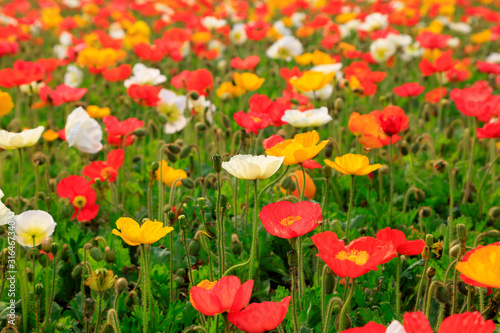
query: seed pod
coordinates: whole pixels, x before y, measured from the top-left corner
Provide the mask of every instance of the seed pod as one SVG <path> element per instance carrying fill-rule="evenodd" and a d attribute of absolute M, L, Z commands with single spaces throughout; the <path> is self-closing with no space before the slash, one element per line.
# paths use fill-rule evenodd
<path fill-rule="evenodd" d="M 292 268 L 293 268 L 297 267 L 298 261 L 297 253 L 296 251 L 292 249 L 293 250 L 288 251 L 287 255 L 288 259 L 289 266 Z"/>
<path fill-rule="evenodd" d="M 51 245 L 54 241 L 52 237 L 47 237 L 42 240 L 41 247 L 42 250 L 48 253 L 51 249 Z"/>
<path fill-rule="evenodd" d="M 84 317 L 88 318 L 92 317 L 93 314 L 95 310 L 95 300 L 91 298 L 86 298 L 84 302 Z"/>
<path fill-rule="evenodd" d="M 90 256 L 95 260 L 98 262 L 102 261 L 104 257 L 103 254 L 102 250 L 98 247 L 92 247 L 89 251 Z"/>
<path fill-rule="evenodd" d="M 436 275 L 436 269 L 432 266 L 428 268 L 426 272 L 427 277 L 431 279 L 432 278 Z"/>
<path fill-rule="evenodd" d="M 222 170 L 222 159 L 220 155 L 218 154 L 212 155 L 213 167 L 216 173 L 220 173 Z"/>
<path fill-rule="evenodd" d="M 146 129 L 142 128 L 140 128 L 135 130 L 134 130 L 133 134 L 138 137 L 142 137 L 146 135 L 147 133 Z"/>
<path fill-rule="evenodd" d="M 500 206 L 495 206 L 489 209 L 488 214 L 489 215 L 491 219 L 496 219 L 500 218 Z"/>
<path fill-rule="evenodd" d="M 114 250 L 113 251 L 110 247 L 106 247 L 105 250 L 104 258 L 107 263 L 112 263 L 114 262 L 116 258 L 116 254 Z"/>
<path fill-rule="evenodd" d="M 128 288 L 128 281 L 126 278 L 122 277 L 121 277 L 119 278 L 118 278 L 115 284 L 115 289 L 117 293 L 121 293 L 127 290 Z"/>
<path fill-rule="evenodd" d="M 175 144 L 171 144 L 167 146 L 167 150 L 171 153 L 174 154 L 178 154 L 181 150 L 180 146 L 179 146 Z"/>
<path fill-rule="evenodd" d="M 204 210 L 205 205 L 206 207 L 205 198 L 201 197 L 200 197 L 198 199 L 198 207 L 202 210 Z"/>
<path fill-rule="evenodd" d="M 189 189 L 193 189 L 194 187 L 194 183 L 192 179 L 190 178 L 184 178 L 181 180 L 181 184 L 186 188 Z"/>
<path fill-rule="evenodd" d="M 189 145 L 187 145 L 183 147 L 180 152 L 179 156 L 181 159 L 185 158 L 190 155 L 191 150 L 191 146 Z"/>
<path fill-rule="evenodd" d="M 196 257 L 199 255 L 201 247 L 199 241 L 195 239 L 192 239 L 188 247 L 188 253 L 193 256 Z"/>
<path fill-rule="evenodd" d="M 449 303 L 451 299 L 449 291 L 447 287 L 443 284 L 439 283 L 434 289 L 434 297 L 436 300 L 437 301 L 442 304 L 447 304 Z"/>

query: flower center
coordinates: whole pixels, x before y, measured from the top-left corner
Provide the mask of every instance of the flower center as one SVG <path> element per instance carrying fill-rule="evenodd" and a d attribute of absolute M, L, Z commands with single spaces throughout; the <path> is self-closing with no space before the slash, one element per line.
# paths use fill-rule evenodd
<path fill-rule="evenodd" d="M 114 168 L 110 167 L 106 167 L 101 170 L 100 174 L 103 179 L 109 179 L 111 174 L 113 174 L 115 172 Z"/>
<path fill-rule="evenodd" d="M 73 205 L 78 208 L 80 209 L 84 207 L 86 204 L 87 200 L 84 196 L 80 196 L 80 194 L 78 197 L 77 195 L 73 201 Z"/>
<path fill-rule="evenodd" d="M 366 251 L 349 250 L 347 251 L 340 251 L 336 256 L 336 258 L 343 261 L 344 260 L 348 260 L 353 262 L 357 265 L 363 265 L 368 261 L 369 255 Z"/>
<path fill-rule="evenodd" d="M 255 123 L 259 123 L 263 120 L 259 119 L 261 118 L 250 116 Z"/>
<path fill-rule="evenodd" d="M 294 223 L 302 219 L 302 217 L 298 216 L 289 216 L 278 222 L 282 225 L 288 227 L 292 225 Z"/>
<path fill-rule="evenodd" d="M 290 50 L 284 47 L 280 47 L 277 52 L 278 57 L 282 59 L 284 59 L 288 58 L 291 54 L 290 55 Z"/>

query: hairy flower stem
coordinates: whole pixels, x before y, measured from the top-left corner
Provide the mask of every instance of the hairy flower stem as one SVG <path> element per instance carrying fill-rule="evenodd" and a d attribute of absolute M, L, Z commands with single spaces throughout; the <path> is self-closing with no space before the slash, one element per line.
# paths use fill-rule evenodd
<path fill-rule="evenodd" d="M 397 265 L 396 276 L 396 320 L 400 320 L 401 312 L 401 290 L 400 292 L 401 284 L 400 286 L 401 280 L 401 257 L 402 256 L 398 255 Z"/>
<path fill-rule="evenodd" d="M 217 234 L 218 246 L 219 268 L 219 277 L 223 276 L 225 269 L 225 242 L 224 227 L 222 219 L 221 203 L 222 189 L 221 190 L 222 185 L 222 181 L 220 172 L 216 172 L 217 182 L 217 197 L 216 212 Z"/>
<path fill-rule="evenodd" d="M 443 249 L 443 253 L 449 253 L 449 249 L 451 248 L 451 244 L 453 240 L 453 232 L 454 228 L 453 224 L 454 220 L 453 212 L 454 202 L 454 187 L 452 169 L 450 165 L 448 164 L 447 166 L 449 182 L 449 196 L 450 194 L 449 203 L 449 211 L 448 232 L 448 250 L 447 252 L 446 243 Z"/>
<path fill-rule="evenodd" d="M 102 306 L 102 295 L 100 291 L 98 292 L 97 293 L 97 315 L 95 327 L 95 332 L 99 332 L 101 318 Z"/>
<path fill-rule="evenodd" d="M 394 179 L 394 174 L 393 153 L 393 149 L 392 136 L 390 136 L 389 153 L 389 163 L 390 167 L 389 178 L 390 185 L 389 206 L 389 226 L 392 226 L 393 218 L 393 198 L 394 186 L 394 182 L 393 177 Z"/>
<path fill-rule="evenodd" d="M 170 302 L 173 302 L 175 298 L 174 280 L 173 275 L 174 277 L 174 255 L 173 251 L 174 245 L 173 232 L 169 232 L 169 242 L 168 244 L 170 252 L 169 272 L 170 284 L 169 292 Z"/>
<path fill-rule="evenodd" d="M 474 155 L 474 151 L 476 143 L 476 135 L 475 128 L 477 128 L 477 120 L 475 116 L 474 118 L 473 116 L 474 120 L 471 130 L 472 134 L 473 132 L 472 144 L 469 156 L 469 160 L 467 174 L 467 179 L 463 197 L 462 198 L 462 204 L 468 203 L 467 202 L 471 193 L 471 186 L 473 175 Z"/>
<path fill-rule="evenodd" d="M 141 276 L 142 282 L 142 294 L 143 312 L 142 316 L 143 324 L 143 333 L 148 333 L 148 321 L 149 317 L 148 300 L 148 285 L 149 275 L 147 265 L 147 255 L 145 245 L 141 243 L 140 247 L 142 263 L 141 272 L 142 278 Z M 172 260 L 172 257 L 169 259 Z"/>
<path fill-rule="evenodd" d="M 345 322 L 345 317 L 350 306 L 350 302 L 353 296 L 355 287 L 355 279 L 351 279 L 349 287 L 348 286 L 349 289 L 347 297 L 344 302 L 344 304 L 340 313 L 339 322 L 339 332 L 341 332 L 344 330 Z"/>
<path fill-rule="evenodd" d="M 414 309 L 414 312 L 418 311 L 420 306 L 420 298 L 422 293 L 424 280 L 426 275 L 428 265 L 429 261 L 427 258 L 424 263 L 422 274 L 420 279 L 416 297 L 416 301 Z"/>
<path fill-rule="evenodd" d="M 477 197 L 479 210 L 479 216 L 482 216 L 482 207 L 483 209 L 481 194 L 485 184 L 487 176 L 488 175 L 490 171 L 494 171 L 494 166 L 496 162 L 500 157 L 499 153 L 490 163 L 487 169 L 486 170 L 484 175 L 477 193 Z M 492 182 L 492 186 L 494 186 L 495 182 L 493 180 Z M 496 179 L 495 178 L 493 173 L 492 175 L 494 178 L 492 179 Z"/>
<path fill-rule="evenodd" d="M 249 280 L 253 279 L 254 271 L 253 267 L 256 254 L 258 239 L 258 226 L 257 222 L 258 202 L 258 181 L 254 179 L 254 205 L 253 224 L 252 243 L 250 257 L 249 276 L 248 280 Z"/>
<path fill-rule="evenodd" d="M 21 212 L 21 188 L 22 168 L 22 148 L 18 148 L 18 158 L 19 156 L 18 163 L 18 180 L 17 199 L 17 214 L 20 214 Z"/>
<path fill-rule="evenodd" d="M 353 203 L 354 205 L 354 192 L 355 176 L 353 175 L 351 175 L 350 192 L 349 203 L 347 215 L 346 226 L 345 235 L 346 241 L 348 244 L 349 240 L 349 233 L 350 219 Z"/>
<path fill-rule="evenodd" d="M 295 269 L 293 268 L 292 267 L 291 276 L 291 288 L 292 288 L 291 292 L 292 300 L 291 298 L 292 306 L 292 311 L 294 332 L 298 332 L 299 328 L 297 308 L 297 285 Z"/>

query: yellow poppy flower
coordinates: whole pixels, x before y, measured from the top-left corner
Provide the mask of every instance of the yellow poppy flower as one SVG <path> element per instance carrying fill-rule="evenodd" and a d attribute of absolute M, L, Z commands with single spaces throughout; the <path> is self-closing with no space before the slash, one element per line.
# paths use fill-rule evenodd
<path fill-rule="evenodd" d="M 347 13 L 343 13 L 336 16 L 336 19 L 337 23 L 344 24 L 350 21 L 355 19 L 357 16 L 358 15 L 354 12 L 349 12 Z"/>
<path fill-rule="evenodd" d="M 149 25 L 143 21 L 137 21 L 127 28 L 126 34 L 124 40 L 124 44 L 125 48 L 130 49 L 135 45 L 141 43 L 149 43 L 151 32 Z"/>
<path fill-rule="evenodd" d="M 194 43 L 205 43 L 209 42 L 212 38 L 212 34 L 208 31 L 199 31 L 201 32 L 197 32 L 192 35 L 191 40 Z"/>
<path fill-rule="evenodd" d="M 314 71 L 307 71 L 299 78 L 291 78 L 290 83 L 298 90 L 302 92 L 314 91 L 319 90 L 323 88 L 333 80 L 335 73 L 323 74 L 325 73 Z"/>
<path fill-rule="evenodd" d="M 112 234 L 119 236 L 128 244 L 132 246 L 135 246 L 143 244 L 152 244 L 162 238 L 173 230 L 173 228 L 168 226 L 164 226 L 162 222 L 147 220 L 140 226 L 135 220 L 127 217 L 121 217 L 116 222 L 117 229 L 112 230 Z"/>
<path fill-rule="evenodd" d="M 7 92 L 2 92 L 0 89 L 0 116 L 3 116 L 7 114 L 11 111 L 14 106 L 14 104 L 11 97 Z"/>
<path fill-rule="evenodd" d="M 318 50 L 315 50 L 313 53 L 313 57 L 312 62 L 315 66 L 319 65 L 330 64 L 336 63 L 336 61 L 328 54 Z"/>
<path fill-rule="evenodd" d="M 354 175 L 363 176 L 369 174 L 383 166 L 379 164 L 370 165 L 368 157 L 363 155 L 357 154 L 346 154 L 340 157 L 336 157 L 334 162 L 330 160 L 326 159 L 324 161 L 327 165 L 342 173 L 346 175 Z"/>
<path fill-rule="evenodd" d="M 109 115 L 110 115 L 110 109 L 109 107 L 105 107 L 101 108 L 95 105 L 91 105 L 87 106 L 86 110 L 88 114 L 91 118 L 100 119 L 101 119 Z"/>
<path fill-rule="evenodd" d="M 46 131 L 45 131 L 42 136 L 45 141 L 53 141 L 59 138 L 59 134 L 55 131 L 51 129 L 50 129 Z"/>
<path fill-rule="evenodd" d="M 169 166 L 167 161 L 163 160 L 160 164 L 159 168 L 155 171 L 156 179 L 159 179 L 160 175 L 160 171 L 161 172 L 162 178 L 162 182 L 169 187 L 172 187 L 175 181 L 179 179 L 187 178 L 187 175 L 185 171 L 181 169 L 175 169 Z"/>
<path fill-rule="evenodd" d="M 240 96 L 244 94 L 245 91 L 241 87 L 233 85 L 233 83 L 229 81 L 225 81 L 227 82 L 222 82 L 218 89 L 216 91 L 217 96 L 222 100 L 227 100 L 231 98 L 235 98 Z"/>
<path fill-rule="evenodd" d="M 99 49 L 92 47 L 87 47 L 79 52 L 77 59 L 77 63 L 88 68 L 100 69 L 103 68 L 115 66 L 118 61 L 122 59 L 126 56 L 126 52 L 122 50 L 115 50 L 111 48 Z"/>
<path fill-rule="evenodd" d="M 265 78 L 261 78 L 259 77 L 255 74 L 248 72 L 244 72 L 246 73 L 235 73 L 234 76 L 234 81 L 236 85 L 236 86 L 240 87 L 246 91 L 252 91 L 256 90 L 261 87 L 265 80 Z"/>
<path fill-rule="evenodd" d="M 484 287 L 495 288 L 500 288 L 500 243 L 497 242 L 486 246 L 480 246 L 469 252 L 464 256 L 464 260 L 456 265 L 457 270 L 462 273 L 461 278 L 468 284 Z"/>
<path fill-rule="evenodd" d="M 305 54 L 295 56 L 295 61 L 300 65 L 309 65 L 313 60 L 313 54 L 311 53 L 303 53 Z"/>
<path fill-rule="evenodd" d="M 266 154 L 273 156 L 285 156 L 283 164 L 290 165 L 302 163 L 309 159 L 313 158 L 325 147 L 329 140 L 324 140 L 319 143 L 319 135 L 316 131 L 312 131 L 295 135 L 294 139 L 285 140 L 266 150 Z"/>
<path fill-rule="evenodd" d="M 476 44 L 483 44 L 488 42 L 491 40 L 492 34 L 491 30 L 487 29 L 478 33 L 472 34 L 471 37 L 471 41 Z"/>

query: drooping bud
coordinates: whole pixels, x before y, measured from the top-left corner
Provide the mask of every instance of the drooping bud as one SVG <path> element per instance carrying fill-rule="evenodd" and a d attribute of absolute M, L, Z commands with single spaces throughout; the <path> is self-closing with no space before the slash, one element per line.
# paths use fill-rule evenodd
<path fill-rule="evenodd" d="M 117 293 L 121 293 L 127 290 L 128 288 L 128 281 L 126 278 L 122 277 L 121 277 L 119 278 L 118 278 L 115 284 L 115 289 Z"/>
<path fill-rule="evenodd" d="M 78 264 L 74 267 L 72 272 L 71 275 L 74 279 L 76 279 L 82 276 L 83 271 L 83 267 L 81 263 L 79 264 Z"/>
<path fill-rule="evenodd" d="M 204 132 L 207 128 L 205 124 L 201 122 L 197 122 L 195 125 L 195 130 L 200 133 Z"/>
<path fill-rule="evenodd" d="M 334 107 L 337 112 L 339 112 L 343 110 L 344 106 L 344 102 L 342 98 L 338 97 L 337 97 L 334 102 Z"/>
<path fill-rule="evenodd" d="M 194 183 L 192 179 L 190 178 L 184 178 L 181 180 L 181 184 L 186 188 L 189 189 L 193 189 L 194 187 Z"/>
<path fill-rule="evenodd" d="M 449 254 L 451 257 L 458 258 L 460 252 L 462 247 L 460 244 L 455 244 L 457 245 L 452 246 L 449 251 Z"/>
<path fill-rule="evenodd" d="M 436 274 L 436 269 L 432 266 L 427 269 L 426 274 L 429 279 L 433 278 Z"/>
<path fill-rule="evenodd" d="M 297 251 L 296 253 L 296 251 L 292 249 L 293 250 L 288 251 L 287 255 L 288 259 L 288 263 L 291 268 L 293 268 L 297 267 L 298 263 Z"/>
<path fill-rule="evenodd" d="M 151 171 L 154 172 L 157 170 L 158 170 L 159 166 L 159 163 L 155 161 L 156 162 L 152 162 L 151 165 Z"/>
<path fill-rule="evenodd" d="M 437 159 L 439 160 L 434 161 L 433 164 L 434 169 L 439 172 L 443 172 L 448 164 L 448 163 L 441 159 Z"/>
<path fill-rule="evenodd" d="M 495 220 L 499 218 L 500 218 L 500 206 L 495 206 L 489 209 L 488 214 L 490 218 Z"/>
<path fill-rule="evenodd" d="M 135 130 L 134 130 L 133 134 L 138 137 L 142 137 L 146 135 L 147 133 L 146 129 L 142 128 L 140 128 Z"/>
<path fill-rule="evenodd" d="M 326 270 L 327 270 L 324 283 L 325 283 L 325 291 L 324 289 L 325 294 L 329 295 L 332 294 L 334 287 L 335 282 L 335 278 L 331 269 L 327 267 Z"/>
<path fill-rule="evenodd" d="M 84 316 L 87 318 L 93 317 L 92 316 L 95 310 L 95 300 L 91 298 L 86 298 L 84 302 Z"/>
<path fill-rule="evenodd" d="M 222 170 L 222 157 L 218 154 L 212 155 L 213 167 L 216 173 L 220 173 Z"/>
<path fill-rule="evenodd" d="M 106 247 L 104 257 L 106 262 L 108 263 L 112 263 L 114 262 L 116 258 L 116 254 L 114 250 L 113 251 L 110 247 Z"/>
<path fill-rule="evenodd" d="M 181 147 L 175 144 L 170 144 L 167 146 L 167 150 L 173 154 L 177 154 L 181 151 Z"/>
<path fill-rule="evenodd" d="M 95 260 L 98 262 L 103 260 L 104 257 L 103 254 L 102 250 L 98 247 L 92 247 L 89 251 L 90 256 Z"/>
<path fill-rule="evenodd" d="M 447 304 L 449 303 L 451 299 L 449 291 L 447 287 L 443 284 L 439 283 L 434 289 L 434 297 L 439 303 L 443 304 Z"/>
<path fill-rule="evenodd" d="M 191 151 L 191 146 L 189 145 L 187 145 L 183 147 L 180 152 L 179 156 L 181 159 L 185 158 L 189 155 Z"/>
<path fill-rule="evenodd" d="M 53 238 L 49 236 L 49 237 L 43 239 L 41 245 L 41 249 L 46 252 L 50 252 L 51 248 L 51 244 L 54 242 Z"/>
<path fill-rule="evenodd" d="M 423 206 L 425 207 L 421 207 L 418 212 L 419 216 L 423 218 L 426 218 L 432 215 L 432 208 L 427 206 Z"/>
<path fill-rule="evenodd" d="M 239 240 L 239 238 L 237 234 L 232 234 L 231 237 L 231 242 L 232 240 L 231 246 L 231 250 L 234 255 L 239 256 L 242 252 L 242 246 Z"/>
<path fill-rule="evenodd" d="M 496 238 L 500 238 L 500 231 L 495 229 L 491 229 L 493 230 L 489 230 L 486 232 L 486 236 L 489 237 Z"/>
<path fill-rule="evenodd" d="M 40 166 L 44 164 L 46 164 L 45 163 L 47 159 L 46 155 L 42 152 L 40 151 L 36 151 L 32 156 L 32 162 L 36 165 Z"/>
<path fill-rule="evenodd" d="M 195 239 L 192 239 L 188 247 L 188 253 L 192 256 L 196 257 L 199 255 L 201 247 L 199 241 Z"/>
<path fill-rule="evenodd" d="M 168 122 L 168 118 L 164 114 L 160 113 L 159 115 L 158 113 L 158 118 L 159 122 L 163 125 L 167 123 Z"/>
<path fill-rule="evenodd" d="M 224 213 L 226 211 L 227 207 L 228 199 L 226 195 L 224 194 L 221 195 L 220 206 L 221 212 Z"/>

